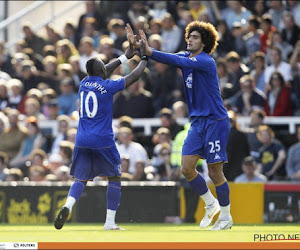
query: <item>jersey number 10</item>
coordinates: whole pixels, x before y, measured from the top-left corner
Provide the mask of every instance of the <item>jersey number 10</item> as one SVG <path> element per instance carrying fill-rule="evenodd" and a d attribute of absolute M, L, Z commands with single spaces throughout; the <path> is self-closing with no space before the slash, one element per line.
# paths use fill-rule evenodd
<path fill-rule="evenodd" d="M 80 94 L 80 117 L 83 118 L 83 114 L 84 114 L 83 110 L 84 110 L 88 118 L 92 118 L 95 117 L 96 114 L 98 109 L 98 103 L 96 94 L 92 91 L 89 91 L 86 96 L 84 96 L 85 92 L 83 91 L 81 91 Z M 90 98 L 92 98 L 93 107 L 91 112 L 90 110 L 89 103 L 89 102 Z"/>

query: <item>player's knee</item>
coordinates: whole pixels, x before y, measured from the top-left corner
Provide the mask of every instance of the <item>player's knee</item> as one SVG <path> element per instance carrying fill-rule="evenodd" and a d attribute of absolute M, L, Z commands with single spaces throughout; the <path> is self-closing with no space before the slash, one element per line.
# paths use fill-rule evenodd
<path fill-rule="evenodd" d="M 181 173 L 188 179 L 190 179 L 193 174 L 195 171 L 196 170 L 185 167 L 182 167 L 181 169 Z"/>
<path fill-rule="evenodd" d="M 208 174 L 210 178 L 213 182 L 215 184 L 217 184 L 221 182 L 225 179 L 224 175 L 222 171 L 219 171 L 215 169 L 209 169 L 209 173 Z"/>

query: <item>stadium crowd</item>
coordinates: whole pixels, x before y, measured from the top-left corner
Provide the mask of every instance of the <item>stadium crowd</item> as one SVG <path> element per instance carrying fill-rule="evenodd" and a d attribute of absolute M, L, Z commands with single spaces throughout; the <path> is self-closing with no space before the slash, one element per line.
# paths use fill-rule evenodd
<path fill-rule="evenodd" d="M 46 37 L 42 37 L 35 31 L 30 23 L 24 23 L 22 29 L 25 37 L 14 45 L 15 53 L 9 54 L 5 42 L 0 42 L 0 181 L 70 181 L 69 170 L 71 164 L 77 126 L 71 127 L 72 121 L 79 120 L 77 96 L 80 81 L 86 76 L 85 64 L 91 57 L 100 54 L 102 60 L 107 63 L 124 53 L 129 45 L 126 37 L 125 24 L 130 23 L 137 35 L 140 28 L 146 33 L 150 46 L 156 49 L 172 53 L 185 50 L 184 30 L 188 23 L 194 20 L 209 22 L 215 25 L 219 34 L 219 45 L 212 56 L 216 61 L 221 93 L 231 121 L 231 131 L 227 150 L 229 162 L 224 165 L 224 172 L 228 181 L 244 182 L 261 181 L 300 180 L 300 128 L 297 129 L 298 142 L 293 141 L 293 145 L 285 145 L 276 137 L 272 128 L 264 124 L 264 116 L 300 116 L 300 2 L 293 0 L 258 0 L 248 1 L 85 1 L 86 9 L 77 22 L 65 21 L 63 33 L 59 33 L 52 23 L 45 25 Z M 126 90 L 117 94 L 114 100 L 114 118 L 118 119 L 118 127 L 114 128 L 118 147 L 122 160 L 122 180 L 134 181 L 163 180 L 183 181 L 180 173 L 181 149 L 190 124 L 183 126 L 176 123 L 176 118 L 188 117 L 183 91 L 181 70 L 150 60 L 143 76 Z M 150 138 L 134 128 L 131 120 L 135 118 L 160 118 L 161 125 Z M 116 69 L 111 78 L 118 79 L 132 71 L 141 59 L 136 56 Z M 58 134 L 54 137 L 39 128 L 40 120 L 58 121 Z M 251 116 L 250 128 L 242 132 L 237 121 L 237 116 Z M 197 169 L 208 179 L 204 161 L 199 161 Z"/>

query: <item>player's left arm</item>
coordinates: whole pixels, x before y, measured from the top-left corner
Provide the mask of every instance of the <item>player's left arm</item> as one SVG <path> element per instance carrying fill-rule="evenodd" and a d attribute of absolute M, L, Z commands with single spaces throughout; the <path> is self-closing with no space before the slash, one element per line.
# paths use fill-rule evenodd
<path fill-rule="evenodd" d="M 107 74 L 107 77 L 109 77 L 116 68 L 120 65 L 125 62 L 129 59 L 130 59 L 136 54 L 137 54 L 133 45 L 131 43 L 130 45 L 123 56 L 122 54 L 118 59 L 111 62 L 105 65 L 106 70 Z"/>

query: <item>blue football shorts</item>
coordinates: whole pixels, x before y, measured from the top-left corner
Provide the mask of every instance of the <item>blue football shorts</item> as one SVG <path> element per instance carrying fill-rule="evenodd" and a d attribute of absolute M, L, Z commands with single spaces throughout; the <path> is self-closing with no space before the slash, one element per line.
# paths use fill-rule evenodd
<path fill-rule="evenodd" d="M 211 163 L 226 162 L 228 161 L 227 157 L 226 148 L 229 136 L 230 131 L 230 127 L 229 118 L 227 117 L 217 120 L 212 120 L 205 117 L 192 117 L 191 122 L 191 126 L 187 136 L 184 142 L 182 150 L 182 155 L 199 155 L 201 158 L 206 159 L 207 163 Z"/>
<path fill-rule="evenodd" d="M 108 177 L 121 176 L 121 161 L 119 153 L 115 145 L 114 146 L 105 148 L 98 148 L 94 149 L 90 148 L 86 148 L 75 146 L 73 156 L 73 160 L 70 172 L 70 175 L 79 180 L 93 180 L 97 176 Z"/>

